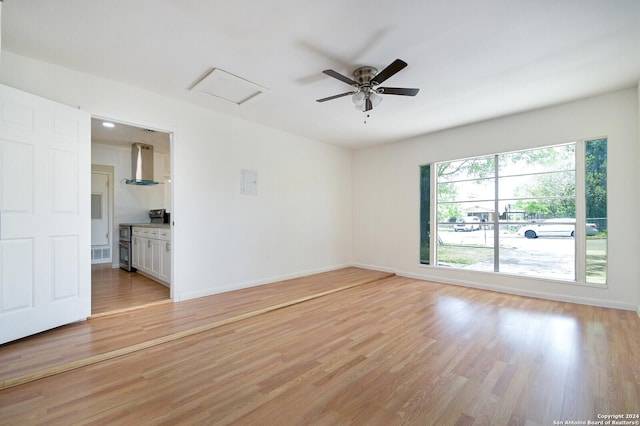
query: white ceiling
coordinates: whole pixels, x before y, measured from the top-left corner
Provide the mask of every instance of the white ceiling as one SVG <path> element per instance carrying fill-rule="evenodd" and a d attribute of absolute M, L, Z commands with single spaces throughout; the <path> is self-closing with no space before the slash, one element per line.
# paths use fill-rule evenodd
<path fill-rule="evenodd" d="M 640 0 L 406 0 L 398 2 L 371 0 L 332 0 L 318 1 L 282 0 L 246 1 L 220 0 L 126 0 L 101 2 L 81 0 L 5 0 L 2 13 L 2 48 L 26 56 L 115 80 L 321 141 L 352 148 L 393 141 L 503 115 L 520 112 L 636 85 L 640 79 Z M 364 114 L 355 110 L 348 96 L 320 104 L 314 100 L 351 90 L 349 86 L 320 72 L 330 68 L 348 76 L 357 66 L 368 65 L 382 69 L 398 57 L 410 65 L 385 82 L 385 86 L 421 88 L 416 98 L 387 95 L 364 125 Z M 269 89 L 240 105 L 187 89 L 212 68 L 218 68 Z"/>
<path fill-rule="evenodd" d="M 92 143 L 112 145 L 130 148 L 133 143 L 142 143 L 154 146 L 154 152 L 166 154 L 170 154 L 170 135 L 167 133 L 133 126 L 122 123 L 107 121 L 115 126 L 106 128 L 103 124 L 106 120 L 92 118 L 91 123 L 91 139 Z"/>

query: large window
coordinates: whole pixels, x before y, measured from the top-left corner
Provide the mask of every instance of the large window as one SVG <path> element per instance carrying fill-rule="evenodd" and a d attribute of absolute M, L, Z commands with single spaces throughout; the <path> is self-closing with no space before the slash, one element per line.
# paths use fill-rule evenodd
<path fill-rule="evenodd" d="M 421 263 L 456 268 L 507 273 L 599 284 L 606 284 L 607 262 L 607 244 L 606 177 L 607 151 L 606 138 L 590 141 L 433 164 L 421 167 Z M 435 191 L 435 207 L 431 209 L 429 191 Z M 425 210 L 430 212 L 429 217 L 435 215 L 435 221 L 428 221 Z M 435 231 L 435 239 L 430 238 L 431 231 Z"/>

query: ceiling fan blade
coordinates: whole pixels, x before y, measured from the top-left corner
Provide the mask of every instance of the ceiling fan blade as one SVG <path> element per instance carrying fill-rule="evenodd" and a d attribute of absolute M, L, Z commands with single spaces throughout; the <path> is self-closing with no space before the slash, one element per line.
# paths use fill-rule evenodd
<path fill-rule="evenodd" d="M 376 93 L 383 94 L 410 96 L 416 96 L 420 89 L 415 88 L 406 88 L 384 87 L 380 87 L 376 89 Z"/>
<path fill-rule="evenodd" d="M 367 97 L 365 101 L 365 112 L 369 111 L 373 109 L 373 105 L 371 99 Z"/>
<path fill-rule="evenodd" d="M 333 70 L 328 69 L 330 70 L 324 70 L 323 73 L 330 76 L 342 81 L 348 84 L 353 85 L 358 85 L 358 82 L 355 81 Z"/>
<path fill-rule="evenodd" d="M 323 102 L 346 96 L 356 94 L 354 93 L 358 93 L 355 91 L 351 91 L 353 92 L 346 92 L 341 94 L 335 95 L 328 97 L 315 100 L 318 102 Z"/>
<path fill-rule="evenodd" d="M 372 85 L 380 84 L 407 66 L 407 63 L 399 59 L 397 59 L 376 75 L 372 80 Z"/>

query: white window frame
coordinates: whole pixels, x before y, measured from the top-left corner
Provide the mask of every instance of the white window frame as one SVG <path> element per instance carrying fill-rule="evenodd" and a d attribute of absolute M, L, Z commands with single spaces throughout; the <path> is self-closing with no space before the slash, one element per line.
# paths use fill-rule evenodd
<path fill-rule="evenodd" d="M 498 156 L 519 152 L 550 148 L 565 145 L 575 145 L 575 214 L 576 218 L 575 229 L 586 229 L 586 146 L 587 142 L 609 138 L 605 136 L 576 140 L 575 142 L 537 147 L 468 158 L 484 158 L 494 156 L 496 160 L 494 165 L 495 169 L 493 178 L 495 183 L 494 198 L 494 216 L 493 227 L 494 273 L 513 275 L 499 270 L 500 254 L 500 234 L 499 229 L 500 225 L 509 224 L 509 222 L 499 222 L 499 176 L 498 172 L 499 164 L 497 160 Z M 430 195 L 431 213 L 429 264 L 424 266 L 439 267 L 438 262 L 438 227 L 439 223 L 438 218 L 438 179 L 437 175 L 438 163 L 461 161 L 466 158 L 431 163 Z M 556 281 L 600 287 L 607 287 L 607 283 L 587 283 L 587 267 L 586 232 L 576 232 L 574 238 L 574 280 L 551 279 Z M 539 279 L 549 279 L 548 277 L 540 276 Z M 531 274 L 525 276 L 532 278 Z"/>

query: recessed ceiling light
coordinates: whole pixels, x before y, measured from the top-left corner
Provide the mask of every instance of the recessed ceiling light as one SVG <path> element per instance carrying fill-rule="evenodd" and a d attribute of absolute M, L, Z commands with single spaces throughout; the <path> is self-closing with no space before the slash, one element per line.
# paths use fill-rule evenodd
<path fill-rule="evenodd" d="M 111 128 L 115 127 L 115 124 L 110 122 L 104 122 L 101 124 L 105 127 Z"/>

